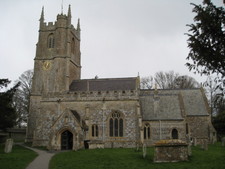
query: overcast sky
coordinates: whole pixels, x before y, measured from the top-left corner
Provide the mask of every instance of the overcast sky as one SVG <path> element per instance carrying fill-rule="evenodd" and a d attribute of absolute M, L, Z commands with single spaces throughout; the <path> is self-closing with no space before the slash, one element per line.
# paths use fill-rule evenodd
<path fill-rule="evenodd" d="M 67 14 L 68 6 L 71 3 L 72 17 L 72 24 L 76 27 L 78 18 L 80 18 L 81 28 L 81 46 L 82 78 L 93 78 L 97 75 L 101 78 L 128 77 L 135 77 L 139 73 L 141 77 L 152 75 L 159 71 L 168 71 L 172 70 L 183 75 L 188 75 L 195 78 L 199 81 L 203 81 L 205 78 L 188 71 L 188 69 L 185 65 L 187 56 L 189 51 L 187 47 L 187 36 L 184 35 L 188 30 L 187 24 L 193 23 L 193 16 L 191 3 L 200 4 L 203 0 L 63 0 L 63 13 Z M 61 13 L 61 8 L 62 0 L 0 0 L 0 47 L 1 51 L 0 58 L 0 78 L 8 78 L 13 81 L 17 79 L 25 71 L 29 69 L 33 69 L 36 46 L 38 38 L 39 22 L 42 6 L 44 6 L 45 22 L 55 22 L 57 14 Z M 224 6 L 221 0 L 211 0 L 218 6 Z"/>

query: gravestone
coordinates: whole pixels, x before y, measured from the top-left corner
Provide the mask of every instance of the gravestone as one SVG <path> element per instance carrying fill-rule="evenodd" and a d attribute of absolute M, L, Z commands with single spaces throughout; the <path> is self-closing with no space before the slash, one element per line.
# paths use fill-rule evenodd
<path fill-rule="evenodd" d="M 203 147 L 203 149 L 207 151 L 208 149 L 208 144 L 207 140 L 204 140 Z"/>
<path fill-rule="evenodd" d="M 186 135 L 186 141 L 188 145 L 188 156 L 191 156 L 192 154 L 192 148 L 191 150 L 192 142 L 192 138 L 191 140 L 190 135 Z"/>
<path fill-rule="evenodd" d="M 137 141 L 136 146 L 136 151 L 139 151 L 139 143 Z"/>
<path fill-rule="evenodd" d="M 204 142 L 200 144 L 200 148 L 204 150 Z"/>
<path fill-rule="evenodd" d="M 5 152 L 6 153 L 10 153 L 12 150 L 13 143 L 13 139 L 7 139 L 5 145 L 4 153 Z"/>
<path fill-rule="evenodd" d="M 191 156 L 192 154 L 191 144 L 188 144 L 188 156 Z"/>
<path fill-rule="evenodd" d="M 222 146 L 225 146 L 225 138 L 224 136 L 221 140 L 222 144 Z"/>
<path fill-rule="evenodd" d="M 198 139 L 194 138 L 193 139 L 194 146 L 197 146 L 197 140 Z"/>
<path fill-rule="evenodd" d="M 146 144 L 143 144 L 143 158 L 145 158 L 147 153 L 146 150 Z"/>

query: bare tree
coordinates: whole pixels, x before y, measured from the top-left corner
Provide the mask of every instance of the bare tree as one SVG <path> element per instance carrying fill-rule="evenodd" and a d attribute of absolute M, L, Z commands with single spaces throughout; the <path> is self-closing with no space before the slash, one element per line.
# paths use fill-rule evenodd
<path fill-rule="evenodd" d="M 208 77 L 206 81 L 203 85 L 206 93 L 206 95 L 208 99 L 211 110 L 211 115 L 213 116 L 217 115 L 218 112 L 220 112 L 220 108 L 223 107 L 225 107 L 224 105 L 225 101 L 224 97 L 220 88 L 219 87 L 219 82 L 217 77 L 208 76 Z"/>
<path fill-rule="evenodd" d="M 179 74 L 174 72 L 175 71 L 163 72 L 161 71 L 156 73 L 154 78 L 155 82 L 161 90 L 162 89 L 172 89 L 176 88 L 176 84 L 175 82 L 176 80 L 179 76 Z"/>
<path fill-rule="evenodd" d="M 13 101 L 14 99 L 14 106 L 15 106 L 18 118 L 17 121 L 18 126 L 21 127 L 22 123 L 24 126 L 27 122 L 27 118 L 29 110 L 30 97 L 32 81 L 33 74 L 33 70 L 27 70 L 22 74 L 16 82 L 20 82 L 20 85 L 17 91 L 14 96 Z"/>
<path fill-rule="evenodd" d="M 200 87 L 200 84 L 192 77 L 185 75 L 184 76 L 180 76 L 175 80 L 175 84 L 176 88 L 184 89 L 187 88 L 196 88 Z"/>
<path fill-rule="evenodd" d="M 141 78 L 141 89 L 151 89 L 155 83 L 160 89 L 177 89 L 192 88 L 196 88 L 200 87 L 199 83 L 192 77 L 186 75 L 182 76 L 179 75 L 179 73 L 175 73 L 174 71 L 164 72 L 160 71 L 156 73 L 154 78 L 151 76 Z"/>
<path fill-rule="evenodd" d="M 151 89 L 153 86 L 153 77 L 151 76 L 147 76 L 149 77 L 145 77 L 141 78 L 140 87 L 142 89 Z"/>

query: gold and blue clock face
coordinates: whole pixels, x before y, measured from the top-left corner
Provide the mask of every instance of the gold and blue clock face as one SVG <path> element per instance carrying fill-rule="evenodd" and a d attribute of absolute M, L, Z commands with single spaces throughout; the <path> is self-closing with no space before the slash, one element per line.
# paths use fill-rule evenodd
<path fill-rule="evenodd" d="M 49 61 L 44 61 L 43 64 L 43 70 L 49 70 L 51 67 L 51 62 Z"/>

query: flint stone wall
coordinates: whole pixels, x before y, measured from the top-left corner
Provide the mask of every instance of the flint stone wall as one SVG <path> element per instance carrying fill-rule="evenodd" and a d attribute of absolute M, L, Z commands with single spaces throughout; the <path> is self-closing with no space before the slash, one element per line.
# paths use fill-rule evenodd
<path fill-rule="evenodd" d="M 86 97 L 80 100 L 72 99 L 66 95 L 60 99 L 50 97 L 46 97 L 41 100 L 40 103 L 39 113 L 36 114 L 35 122 L 36 126 L 33 143 L 34 146 L 46 146 L 51 147 L 51 136 L 55 134 L 55 136 L 60 129 L 59 126 L 62 126 L 72 128 L 75 132 L 79 131 L 82 135 L 82 132 L 76 124 L 71 124 L 62 120 L 59 121 L 62 115 L 66 111 L 75 110 L 80 116 L 81 120 L 85 121 L 85 122 L 88 127 L 88 129 L 83 137 L 83 141 L 88 140 L 92 141 L 95 140 L 101 140 L 105 147 L 135 147 L 136 141 L 139 137 L 137 111 L 137 103 L 136 97 L 130 98 L 123 98 L 120 100 L 109 99 L 108 101 L 103 101 L 103 98 L 98 97 L 94 99 Z M 124 121 L 124 126 L 123 137 L 109 137 L 109 120 L 113 111 L 118 111 L 122 114 Z M 98 137 L 92 137 L 91 128 L 93 124 L 98 126 Z M 69 118 L 70 122 L 73 121 Z M 57 122 L 58 124 L 54 126 Z"/>

